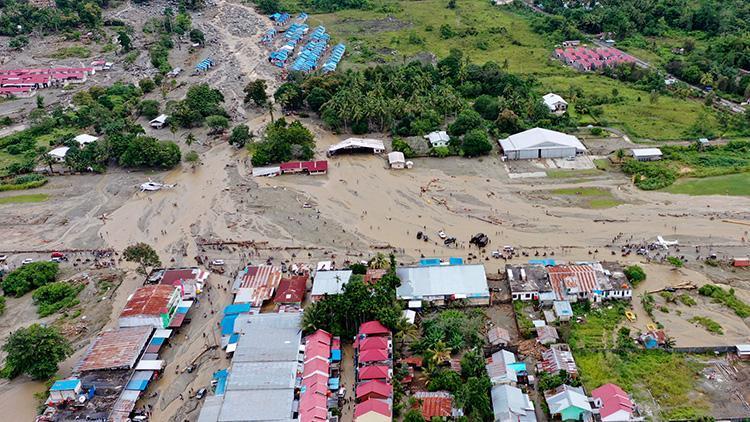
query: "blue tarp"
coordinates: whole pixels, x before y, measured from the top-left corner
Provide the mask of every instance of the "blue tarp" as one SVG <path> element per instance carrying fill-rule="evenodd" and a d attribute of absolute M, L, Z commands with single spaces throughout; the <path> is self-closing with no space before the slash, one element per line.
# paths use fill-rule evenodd
<path fill-rule="evenodd" d="M 534 265 L 555 266 L 556 264 L 554 259 L 535 259 L 527 261 L 529 264 Z"/>
<path fill-rule="evenodd" d="M 237 333 L 235 333 L 230 336 L 228 343 L 229 344 L 237 343 L 239 339 L 240 335 Z"/>
<path fill-rule="evenodd" d="M 333 349 L 335 350 L 331 350 L 331 356 L 330 360 L 333 362 L 341 361 L 341 350 L 339 349 Z"/>
<path fill-rule="evenodd" d="M 452 265 L 462 265 L 463 263 L 463 259 L 459 257 L 450 257 L 449 260 L 449 264 Z"/>
<path fill-rule="evenodd" d="M 217 380 L 217 383 L 215 391 L 215 395 L 219 396 L 224 395 L 226 387 L 226 383 L 228 376 L 228 371 L 226 369 L 215 372 L 212 377 Z"/>
<path fill-rule="evenodd" d="M 78 386 L 81 381 L 78 379 L 69 379 L 65 380 L 60 380 L 55 382 L 50 389 L 50 391 L 55 391 L 74 390 Z"/>
<path fill-rule="evenodd" d="M 242 303 L 240 304 L 234 304 L 226 306 L 223 311 L 225 315 L 231 315 L 249 312 L 251 307 L 250 303 Z"/>
<path fill-rule="evenodd" d="M 152 338 L 150 344 L 155 345 L 162 345 L 166 339 L 162 337 L 158 338 Z"/>
<path fill-rule="evenodd" d="M 234 324 L 237 317 L 237 315 L 227 315 L 222 319 L 221 323 L 222 335 L 230 335 L 234 333 Z"/>
<path fill-rule="evenodd" d="M 147 380 L 132 380 L 126 385 L 126 390 L 132 390 L 143 391 L 147 388 L 149 381 Z"/>
<path fill-rule="evenodd" d="M 425 259 L 420 259 L 420 266 L 437 266 L 441 264 L 441 260 L 438 258 L 423 258 Z"/>

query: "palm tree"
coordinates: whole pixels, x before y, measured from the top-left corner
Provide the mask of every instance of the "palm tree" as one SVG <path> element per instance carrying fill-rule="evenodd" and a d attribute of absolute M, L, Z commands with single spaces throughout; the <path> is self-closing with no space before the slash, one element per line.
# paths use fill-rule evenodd
<path fill-rule="evenodd" d="M 622 163 L 625 154 L 624 151 L 625 150 L 621 148 L 616 151 L 615 155 L 618 160 L 618 162 Z"/>
<path fill-rule="evenodd" d="M 43 163 L 48 166 L 50 170 L 50 174 L 53 173 L 53 164 L 55 163 L 55 159 L 50 155 L 49 154 L 45 148 L 40 148 L 37 150 L 38 154 L 38 159 Z"/>
<path fill-rule="evenodd" d="M 402 350 L 408 338 L 409 344 L 419 338 L 420 332 L 419 328 L 414 324 L 408 322 L 405 318 L 401 318 L 398 323 L 396 327 L 396 336 L 400 342 L 400 347 Z"/>
<path fill-rule="evenodd" d="M 427 350 L 430 362 L 438 366 L 450 361 L 451 355 L 451 349 L 441 340 L 440 340 Z"/>
<path fill-rule="evenodd" d="M 389 259 L 384 254 L 379 252 L 376 256 L 371 259 L 368 264 L 371 269 L 385 269 L 389 268 L 390 264 Z"/>
<path fill-rule="evenodd" d="M 675 339 L 673 337 L 669 336 L 665 336 L 664 344 L 664 348 L 667 349 L 672 349 L 675 347 L 676 343 Z"/>

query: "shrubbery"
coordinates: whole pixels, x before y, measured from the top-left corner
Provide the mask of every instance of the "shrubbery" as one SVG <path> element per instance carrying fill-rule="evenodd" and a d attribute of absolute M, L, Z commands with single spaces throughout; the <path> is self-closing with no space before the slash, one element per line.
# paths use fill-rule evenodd
<path fill-rule="evenodd" d="M 745 318 L 750 317 L 750 306 L 735 296 L 734 289 L 727 291 L 719 286 L 710 284 L 707 284 L 699 288 L 699 294 L 713 298 L 716 301 L 723 304 L 733 310 L 738 317 Z"/>
<path fill-rule="evenodd" d="M 61 281 L 47 284 L 38 288 L 33 294 L 33 301 L 38 307 L 38 313 L 41 318 L 52 314 L 62 309 L 69 308 L 78 304 L 77 294 L 85 287 L 83 284 L 74 285 L 68 282 Z"/>
<path fill-rule="evenodd" d="M 315 143 L 313 134 L 298 121 L 295 121 L 289 124 L 282 118 L 269 125 L 262 141 L 254 145 L 255 149 L 252 156 L 252 166 L 258 166 L 289 161 L 293 159 L 308 160 L 312 158 L 314 154 L 313 150 Z"/>
<path fill-rule="evenodd" d="M 58 272 L 58 264 L 54 262 L 32 262 L 16 269 L 8 274 L 2 281 L 2 287 L 5 295 L 10 295 L 19 297 L 32 290 L 50 283 L 54 282 Z"/>
<path fill-rule="evenodd" d="M 646 274 L 644 270 L 640 266 L 636 265 L 632 265 L 625 268 L 624 273 L 633 286 L 635 287 L 642 282 L 646 280 Z"/>
<path fill-rule="evenodd" d="M 17 176 L 11 179 L 6 183 L 0 184 L 0 191 L 22 190 L 26 189 L 30 189 L 40 187 L 47 183 L 49 181 L 44 177 L 37 174 L 28 174 L 24 175 Z"/>

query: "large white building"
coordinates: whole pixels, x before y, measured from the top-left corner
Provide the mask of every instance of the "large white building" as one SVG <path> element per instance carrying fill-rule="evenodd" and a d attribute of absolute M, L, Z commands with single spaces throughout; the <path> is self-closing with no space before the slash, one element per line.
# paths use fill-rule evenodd
<path fill-rule="evenodd" d="M 397 289 L 397 296 L 400 300 L 430 302 L 435 305 L 441 306 L 452 300 L 466 300 L 469 305 L 490 305 L 490 294 L 487 282 L 484 266 L 480 264 L 470 265 L 451 265 L 408 267 L 399 267 L 396 272 L 402 283 Z"/>
<path fill-rule="evenodd" d="M 499 140 L 504 155 L 510 160 L 548 158 L 559 158 L 570 157 L 585 153 L 588 149 L 574 136 L 551 130 L 540 128 L 534 128 L 508 137 L 509 138 Z"/>

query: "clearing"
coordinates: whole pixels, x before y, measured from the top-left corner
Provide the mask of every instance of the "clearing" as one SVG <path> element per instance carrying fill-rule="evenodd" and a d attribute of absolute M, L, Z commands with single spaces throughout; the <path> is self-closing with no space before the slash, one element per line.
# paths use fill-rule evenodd
<path fill-rule="evenodd" d="M 691 178 L 678 180 L 674 184 L 662 190 L 670 193 L 694 195 L 719 195 L 742 196 L 750 196 L 750 173 L 742 173 L 722 176 L 718 176 L 703 178 Z"/>
<path fill-rule="evenodd" d="M 41 202 L 47 201 L 49 199 L 49 195 L 45 194 L 28 194 L 24 195 L 19 195 L 0 197 L 0 204 L 28 203 Z"/>

